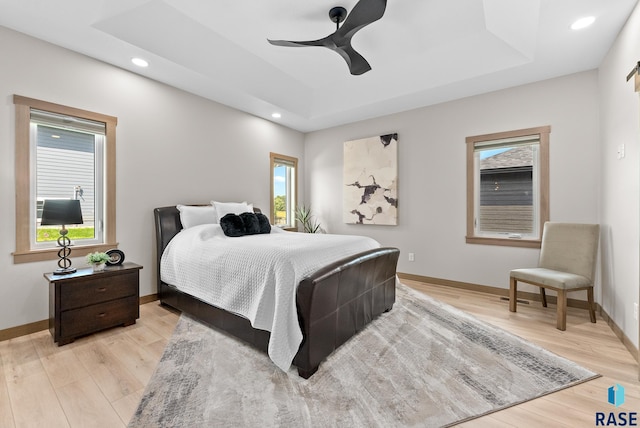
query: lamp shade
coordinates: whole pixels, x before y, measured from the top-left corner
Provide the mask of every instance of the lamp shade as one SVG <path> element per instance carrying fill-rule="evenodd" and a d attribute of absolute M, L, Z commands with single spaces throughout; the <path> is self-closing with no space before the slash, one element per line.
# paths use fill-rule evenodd
<path fill-rule="evenodd" d="M 44 201 L 41 221 L 41 225 L 58 225 L 81 224 L 83 223 L 80 201 L 72 199 L 49 199 Z"/>

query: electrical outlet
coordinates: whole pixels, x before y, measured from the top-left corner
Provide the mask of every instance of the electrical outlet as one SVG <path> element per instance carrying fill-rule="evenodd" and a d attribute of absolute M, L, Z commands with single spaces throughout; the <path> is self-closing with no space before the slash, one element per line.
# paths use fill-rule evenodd
<path fill-rule="evenodd" d="M 626 145 L 622 144 L 617 147 L 617 159 L 623 159 L 625 156 L 625 146 Z"/>
<path fill-rule="evenodd" d="M 638 303 L 634 302 L 633 306 L 634 310 L 633 315 L 634 313 L 634 318 L 637 322 L 638 318 Z"/>
<path fill-rule="evenodd" d="M 415 261 L 415 254 L 413 253 L 408 253 L 408 260 L 411 262 Z"/>

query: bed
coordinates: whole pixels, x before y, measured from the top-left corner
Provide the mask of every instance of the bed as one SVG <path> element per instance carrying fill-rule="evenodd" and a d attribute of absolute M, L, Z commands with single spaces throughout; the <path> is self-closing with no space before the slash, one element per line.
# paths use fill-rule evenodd
<path fill-rule="evenodd" d="M 294 312 L 301 335 L 300 343 L 291 362 L 297 369 L 301 377 L 308 378 L 316 372 L 321 362 L 336 349 L 382 313 L 391 310 L 395 300 L 396 269 L 399 253 L 398 248 L 379 247 L 357 252 L 322 266 L 300 279 L 293 295 Z M 177 285 L 163 281 L 162 273 L 162 257 L 171 242 L 183 229 L 177 205 L 154 209 L 156 232 L 158 293 L 161 303 L 179 310 L 245 341 L 271 355 L 270 342 L 274 334 L 263 328 L 254 328 L 250 320 L 234 311 L 225 310 L 180 289 Z M 202 226 L 202 233 L 195 228 L 189 229 L 201 234 L 210 233 L 206 226 Z M 174 277 L 170 282 L 181 282 Z M 234 241 L 246 238 L 229 238 Z"/>

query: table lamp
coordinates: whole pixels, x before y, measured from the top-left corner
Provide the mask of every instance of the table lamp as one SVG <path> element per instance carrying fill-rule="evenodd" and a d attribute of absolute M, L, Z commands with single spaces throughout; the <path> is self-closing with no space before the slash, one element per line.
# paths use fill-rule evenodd
<path fill-rule="evenodd" d="M 71 267 L 72 262 L 69 258 L 71 241 L 67 236 L 68 231 L 65 226 L 71 224 L 82 224 L 83 222 L 80 201 L 71 199 L 49 199 L 44 201 L 41 222 L 41 226 L 50 225 L 61 225 L 60 235 L 57 240 L 58 246 L 62 247 L 58 252 L 59 261 L 58 262 L 59 269 L 53 272 L 56 276 L 76 272 L 75 268 Z"/>

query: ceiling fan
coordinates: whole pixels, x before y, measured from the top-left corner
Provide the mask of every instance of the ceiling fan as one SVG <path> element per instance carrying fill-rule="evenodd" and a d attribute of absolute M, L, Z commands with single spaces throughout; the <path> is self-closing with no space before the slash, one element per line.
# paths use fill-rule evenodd
<path fill-rule="evenodd" d="M 370 70 L 371 67 L 364 57 L 357 52 L 351 45 L 351 38 L 358 31 L 364 27 L 380 19 L 384 14 L 386 7 L 386 0 L 360 0 L 348 15 L 346 9 L 342 7 L 333 7 L 329 12 L 329 17 L 336 25 L 336 31 L 328 36 L 318 40 L 306 41 L 268 40 L 271 45 L 291 47 L 318 46 L 328 48 L 336 52 L 345 59 L 352 75 L 360 75 Z M 344 21 L 343 26 L 339 24 Z"/>

